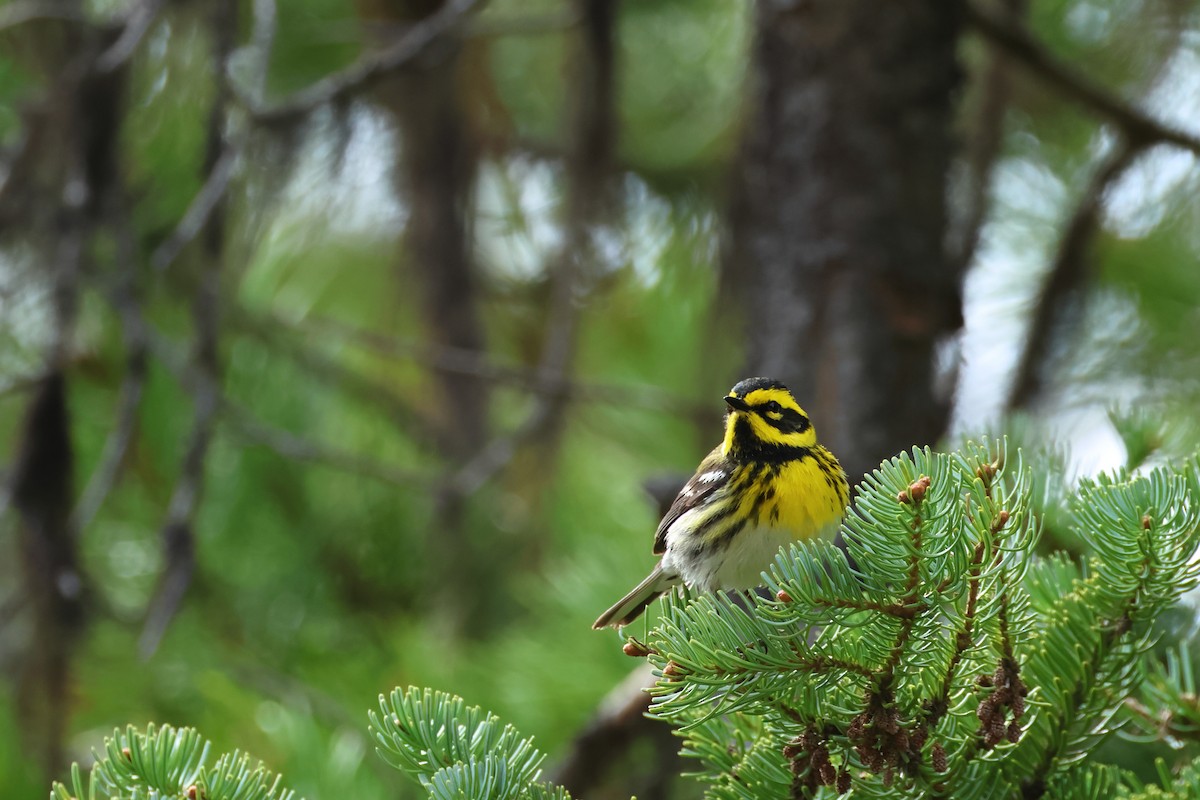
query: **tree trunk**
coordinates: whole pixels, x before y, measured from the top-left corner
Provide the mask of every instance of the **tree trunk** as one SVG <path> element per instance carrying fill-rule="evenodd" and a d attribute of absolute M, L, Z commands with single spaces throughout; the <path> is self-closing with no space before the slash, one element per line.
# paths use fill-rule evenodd
<path fill-rule="evenodd" d="M 723 278 L 727 295 L 736 296 L 746 317 L 750 370 L 785 381 L 812 415 L 822 439 L 839 455 L 852 480 L 901 448 L 936 441 L 948 421 L 949 398 L 934 392 L 935 347 L 961 326 L 960 266 L 946 256 L 946 189 L 952 146 L 952 103 L 960 77 L 955 50 L 961 24 L 954 5 L 932 0 L 813 0 L 788 4 L 760 0 L 757 12 L 753 106 L 734 197 L 730 242 Z"/>
<path fill-rule="evenodd" d="M 462 40 L 450 34 L 440 48 L 417 66 L 400 70 L 380 84 L 375 97 L 396 123 L 402 141 L 394 175 L 398 191 L 410 212 L 398 262 L 401 286 L 410 275 L 419 288 L 425 339 L 439 352 L 443 347 L 483 353 L 486 340 L 476 301 L 477 279 L 472 261 L 468 209 L 478 150 L 463 113 L 459 89 Z M 429 525 L 427 590 L 432 602 L 456 630 L 465 627 L 481 610 L 465 601 L 478 602 L 489 593 L 480 590 L 472 599 L 458 590 L 459 585 L 485 586 L 490 577 L 488 565 L 468 537 L 462 497 L 443 489 L 435 500 L 434 521 Z M 486 443 L 489 387 L 481 376 L 436 369 L 430 386 L 433 435 L 453 474 Z M 417 27 L 442 8 L 445 0 L 358 0 L 359 13 L 369 32 L 376 27 L 386 35 Z"/>
<path fill-rule="evenodd" d="M 401 134 L 401 151 L 394 178 L 410 212 L 399 267 L 419 286 L 426 338 L 435 346 L 484 351 L 485 337 L 476 302 L 476 277 L 472 262 L 467 218 L 470 192 L 478 151 L 462 111 L 459 87 L 459 56 L 461 42 L 449 36 L 443 48 L 413 69 L 402 69 L 382 84 L 375 97 L 394 119 Z M 438 370 L 433 376 L 435 431 L 439 446 L 454 464 L 463 461 L 484 443 L 487 426 L 487 383 L 477 376 Z M 358 0 L 364 25 L 392 32 L 420 24 L 443 6 L 442 0 Z"/>
<path fill-rule="evenodd" d="M 29 615 L 30 629 L 16 659 L 16 711 L 25 750 L 49 778 L 65 768 L 65 737 L 70 725 L 72 660 L 86 624 L 87 583 L 78 552 L 78 530 L 72 519 L 75 460 L 68 398 L 74 330 L 89 247 L 118 171 L 118 142 L 127 74 L 123 65 L 101 70 L 97 62 L 114 35 L 67 20 L 22 39 L 12 52 L 22 52 L 26 64 L 37 67 L 46 83 L 45 92 L 25 110 L 28 129 L 19 158 L 0 191 L 0 239 L 37 255 L 35 282 L 43 281 L 53 292 L 48 314 L 53 325 L 42 377 L 27 410 L 7 487 L 16 516 L 22 585 L 18 608 Z"/>

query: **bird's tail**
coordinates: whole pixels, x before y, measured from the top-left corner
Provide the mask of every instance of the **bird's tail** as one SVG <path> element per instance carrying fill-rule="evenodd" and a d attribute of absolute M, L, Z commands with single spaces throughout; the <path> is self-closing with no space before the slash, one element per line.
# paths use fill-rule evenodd
<path fill-rule="evenodd" d="M 594 630 L 610 626 L 617 627 L 628 625 L 641 615 L 654 600 L 674 586 L 680 583 L 680 577 L 676 574 L 664 573 L 660 562 L 647 577 L 612 607 L 599 617 L 593 625 Z"/>

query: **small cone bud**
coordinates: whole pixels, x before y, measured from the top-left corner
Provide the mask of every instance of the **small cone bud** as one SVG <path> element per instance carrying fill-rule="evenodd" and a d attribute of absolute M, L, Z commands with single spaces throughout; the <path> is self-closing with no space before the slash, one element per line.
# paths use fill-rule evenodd
<path fill-rule="evenodd" d="M 933 768 L 936 772 L 943 773 L 947 771 L 948 767 L 947 755 L 941 742 L 935 742 L 931 750 L 931 759 Z"/>
<path fill-rule="evenodd" d="M 931 484 L 931 479 L 927 476 L 923 476 L 908 487 L 908 493 L 914 503 L 920 503 L 923 499 L 927 491 Z"/>
<path fill-rule="evenodd" d="M 650 651 L 645 645 L 635 640 L 631 639 L 623 645 L 623 651 L 627 656 L 634 657 L 644 657 L 648 655 Z"/>
<path fill-rule="evenodd" d="M 845 794 L 849 792 L 851 788 L 851 777 L 849 772 L 844 767 L 837 775 L 836 789 L 841 794 Z"/>

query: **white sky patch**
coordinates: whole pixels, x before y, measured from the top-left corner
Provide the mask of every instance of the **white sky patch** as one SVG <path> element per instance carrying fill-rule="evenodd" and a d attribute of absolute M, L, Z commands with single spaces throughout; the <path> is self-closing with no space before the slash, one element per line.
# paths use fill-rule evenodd
<path fill-rule="evenodd" d="M 561 168 L 547 162 L 519 157 L 500 162 L 490 161 L 482 164 L 477 179 L 475 224 L 476 246 L 482 256 L 481 263 L 501 276 L 524 281 L 536 279 L 544 273 L 548 262 L 562 247 L 562 199 L 560 195 Z"/>
<path fill-rule="evenodd" d="M 542 276 L 557 256 L 564 242 L 563 220 L 566 212 L 565 173 L 561 165 L 516 156 L 501 162 L 486 162 L 480 167 L 476 195 L 476 237 L 484 265 L 498 274 L 517 280 L 533 280 Z M 628 267 L 642 286 L 653 286 L 662 276 L 662 261 L 674 231 L 671 204 L 634 175 L 627 175 L 619 187 L 624 193 L 618 203 L 624 214 L 614 224 L 595 225 L 589 233 L 596 257 L 595 268 L 602 274 Z"/>
<path fill-rule="evenodd" d="M 1053 224 L 1062 213 L 1069 200 L 1069 193 L 1063 181 L 1047 166 L 1039 160 L 1021 156 L 1002 159 L 996 166 L 993 177 L 993 191 L 997 205 L 1007 212 L 1000 218 L 1024 222 L 1031 220 Z"/>
<path fill-rule="evenodd" d="M 316 113 L 294 171 L 282 196 L 279 222 L 284 225 L 297 220 L 319 219 L 321 235 L 377 235 L 381 231 L 396 231 L 407 223 L 407 210 L 399 200 L 393 184 L 393 172 L 387 165 L 394 163 L 398 148 L 397 138 L 380 113 L 357 102 L 348 112 L 342 132 L 330 109 L 322 109 Z"/>
<path fill-rule="evenodd" d="M 409 216 L 394 187 L 392 166 L 399 148 L 394 133 L 382 115 L 365 104 L 355 103 L 339 121 L 329 108 L 317 111 L 305 131 L 290 173 L 277 197 L 263 214 L 263 231 L 256 241 L 256 252 L 242 281 L 242 292 L 270 298 L 276 311 L 296 320 L 303 318 L 322 294 L 311 281 L 301 290 L 291 291 L 292 268 L 298 258 L 316 249 L 339 246 L 348 242 L 389 241 L 401 234 Z M 251 175 L 246 188 L 251 197 L 264 196 L 262 180 L 254 180 L 255 163 L 243 166 Z M 321 278 L 328 284 L 338 279 L 339 270 L 330 270 Z"/>
<path fill-rule="evenodd" d="M 964 288 L 965 325 L 962 340 L 963 355 L 951 429 L 951 437 L 998 433 L 1005 398 L 1028 330 L 1028 315 L 1043 280 L 1046 261 L 1038 258 L 1036 244 L 1024 253 L 1015 242 L 993 242 L 983 250 L 975 268 L 969 272 Z M 1055 442 L 1067 447 L 1069 480 L 1117 467 L 1124 462 L 1124 448 L 1107 415 L 1113 404 L 1129 404 L 1136 393 L 1132 384 L 1119 391 L 1112 376 L 1098 378 L 1093 372 L 1122 343 L 1092 336 L 1076 350 L 1081 375 L 1064 364 L 1065 373 L 1056 371 L 1046 399 L 1032 422 Z M 1136 313 L 1128 307 L 1123 315 L 1106 302 L 1104 313 L 1118 316 L 1125 331 L 1136 332 Z M 1084 320 L 1085 336 L 1096 331 Z M 1070 391 L 1062 392 L 1062 382 L 1071 385 Z"/>
<path fill-rule="evenodd" d="M 1112 18 L 1110 9 L 1088 2 L 1080 2 L 1073 5 L 1067 13 L 1066 18 L 1067 26 L 1077 42 L 1096 45 L 1105 42 L 1111 37 L 1110 29 Z"/>
<path fill-rule="evenodd" d="M 624 184 L 626 201 L 628 210 L 626 216 L 627 257 L 635 275 L 644 286 L 655 285 L 662 276 L 662 262 L 665 253 L 670 244 L 673 231 L 671 204 L 653 192 L 645 183 L 632 175 L 628 175 Z"/>
<path fill-rule="evenodd" d="M 1200 37 L 1193 31 L 1191 36 L 1185 36 L 1185 43 L 1175 51 L 1149 95 L 1146 106 L 1156 119 L 1168 123 L 1195 134 L 1200 134 L 1200 52 L 1196 52 L 1200 44 Z"/>
<path fill-rule="evenodd" d="M 963 288 L 964 328 L 960 343 L 962 359 L 951 427 L 953 434 L 974 434 L 996 425 L 1003 410 L 1003 403 L 1027 328 L 1029 311 L 1035 301 L 1052 248 L 1054 232 L 1052 215 L 1057 214 L 1063 200 L 1039 203 L 1035 198 L 1064 197 L 1065 189 L 1054 175 L 1023 157 L 999 161 L 995 170 L 993 189 L 997 207 L 1025 207 L 1022 214 L 999 213 L 1000 223 L 993 221 L 984 226 L 975 264 L 967 273 Z M 1034 195 L 1027 204 L 1021 201 L 1028 195 Z"/>
<path fill-rule="evenodd" d="M 961 341 L 962 360 L 951 428 L 952 436 L 975 435 L 997 429 L 1022 348 L 1028 336 L 1030 317 L 1061 237 L 1064 215 L 1074 206 L 1073 192 L 1050 170 L 1032 158 L 1022 156 L 1002 160 L 996 166 L 993 187 L 997 212 L 984 229 L 974 267 L 968 272 L 964 286 L 964 329 Z M 1072 356 L 1055 375 L 1034 423 L 1052 439 L 1066 446 L 1069 457 L 1068 470 L 1075 477 L 1115 467 L 1124 461 L 1124 449 L 1107 415 L 1112 404 L 1131 399 L 1128 392 L 1116 392 L 1113 376 L 1102 375 L 1106 361 L 1112 359 L 1138 329 L 1136 310 L 1119 297 L 1097 298 L 1083 322 L 1083 339 Z M 1113 144 L 1110 138 L 1098 136 L 1092 145 L 1098 156 Z M 1111 321 L 1107 327 L 1094 324 L 1098 314 Z"/>
<path fill-rule="evenodd" d="M 1104 227 L 1118 237 L 1125 239 L 1138 239 L 1148 235 L 1163 222 L 1168 211 L 1178 210 L 1172 200 L 1183 192 L 1194 192 L 1196 184 L 1196 158 L 1191 152 L 1168 146 L 1158 146 L 1139 158 L 1111 188 L 1105 199 L 1103 221 Z"/>
<path fill-rule="evenodd" d="M 1179 201 L 1196 194 L 1198 181 L 1195 154 L 1181 148 L 1163 145 L 1152 149 L 1142 156 L 1111 189 L 1106 199 L 1104 226 L 1118 236 L 1128 239 L 1142 238 L 1152 232 Z M 1184 46 L 1177 49 L 1150 92 L 1144 106 L 1155 119 L 1200 136 L 1200 56 L 1193 47 Z"/>
<path fill-rule="evenodd" d="M 42 370 L 41 359 L 54 337 L 53 287 L 46 270 L 37 269 L 38 264 L 34 254 L 13 248 L 0 253 L 0 380 L 34 373 Z"/>

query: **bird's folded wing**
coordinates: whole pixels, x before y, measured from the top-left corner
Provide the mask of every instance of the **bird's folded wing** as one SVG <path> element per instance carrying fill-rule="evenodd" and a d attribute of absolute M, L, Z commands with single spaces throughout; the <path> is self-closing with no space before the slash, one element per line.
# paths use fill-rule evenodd
<path fill-rule="evenodd" d="M 730 464 L 722 455 L 720 446 L 717 446 L 701 463 L 696 472 L 679 493 L 657 528 L 653 550 L 653 554 L 663 554 L 666 550 L 668 529 L 684 514 L 709 502 L 716 492 L 728 484 L 731 473 Z"/>

